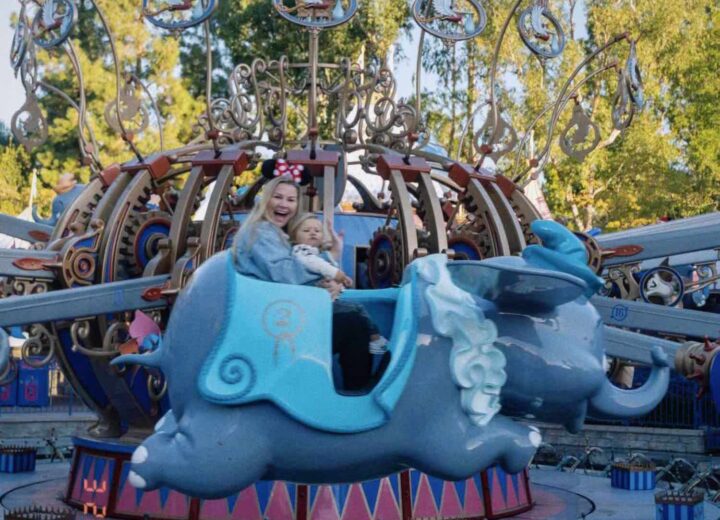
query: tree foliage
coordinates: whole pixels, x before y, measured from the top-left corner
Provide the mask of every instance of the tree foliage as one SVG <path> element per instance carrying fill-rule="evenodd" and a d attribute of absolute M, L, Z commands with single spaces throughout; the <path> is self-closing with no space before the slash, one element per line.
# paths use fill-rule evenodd
<path fill-rule="evenodd" d="M 532 128 L 527 149 L 499 160 L 497 169 L 510 176 L 526 169 L 530 157 L 544 148 L 550 136 L 550 160 L 544 169 L 545 189 L 551 210 L 580 230 L 596 226 L 611 230 L 649 223 L 664 215 L 680 217 L 719 209 L 720 198 L 720 88 L 720 8 L 715 0 L 593 0 L 584 3 L 584 16 L 577 16 L 583 5 L 575 0 L 548 0 L 551 11 L 560 16 L 569 38 L 564 53 L 555 60 L 540 60 L 524 48 L 512 19 L 499 56 L 496 87 L 504 116 L 523 137 L 537 114 L 555 100 L 577 64 L 615 35 L 625 31 L 638 40 L 638 56 L 644 79 L 646 106 L 623 134 L 613 130 L 610 114 L 618 79 L 613 69 L 603 73 L 579 90 L 578 102 L 601 128 L 601 145 L 581 163 L 562 154 L 557 138 L 570 119 L 574 102 L 570 100 L 551 136 L 548 115 Z M 140 22 L 139 0 L 97 0 L 107 17 L 117 41 L 122 70 L 142 78 L 157 101 L 164 126 L 166 149 L 185 144 L 193 137 L 193 125 L 204 109 L 205 79 L 204 35 L 201 26 L 178 37 L 163 34 Z M 438 80 L 426 82 L 421 96 L 425 121 L 437 142 L 455 156 L 466 120 L 469 132 L 459 156 L 468 161 L 476 158 L 469 139 L 487 117 L 490 67 L 494 48 L 512 0 L 499 0 L 488 7 L 488 25 L 482 37 L 450 47 L 428 36 L 425 40 L 421 62 Z M 226 95 L 226 80 L 234 64 L 251 63 L 256 57 L 276 59 L 285 54 L 293 63 L 307 60 L 308 34 L 278 17 L 268 0 L 223 0 L 211 23 L 213 47 L 213 94 Z M 109 41 L 90 2 L 79 2 L 80 16 L 72 41 L 82 67 L 87 93 L 89 121 L 96 134 L 103 165 L 133 157 L 126 144 L 110 129 L 102 116 L 108 103 L 115 98 L 115 74 L 108 52 Z M 3 185 L 26 187 L 33 164 L 49 185 L 63 171 L 74 171 L 85 181 L 90 171 L 78 160 L 77 113 L 62 99 L 40 87 L 38 93 L 51 130 L 48 142 L 28 156 L 11 144 L 0 149 L 3 165 Z M 401 33 L 411 25 L 406 0 L 362 1 L 358 15 L 346 26 L 320 34 L 320 61 L 337 63 L 342 56 L 366 63 L 373 58 L 384 62 Z M 42 78 L 78 99 L 78 82 L 63 52 L 39 52 Z M 160 149 L 156 120 L 151 114 L 149 128 L 134 139 L 142 154 Z M 625 63 L 628 45 L 618 45 L 591 64 L 580 77 L 614 61 Z M 53 193 L 46 189 L 40 195 L 49 200 Z M 149 99 L 142 93 L 143 104 L 149 109 Z"/>
<path fill-rule="evenodd" d="M 0 213 L 15 215 L 20 213 L 27 205 L 30 189 L 30 184 L 26 172 L 30 170 L 30 161 L 29 154 L 21 147 L 13 143 L 8 128 L 0 122 L 0 172 L 3 172 L 0 176 Z"/>
<path fill-rule="evenodd" d="M 619 1 L 596 1 L 589 5 L 588 16 L 589 37 L 585 47 L 591 48 L 602 44 L 621 28 L 626 28 L 634 38 L 638 38 L 638 56 L 643 72 L 646 97 L 646 108 L 634 118 L 632 126 L 617 139 L 607 143 L 580 165 L 561 159 L 547 169 L 549 202 L 555 214 L 567 217 L 580 229 L 601 226 L 609 230 L 625 228 L 654 222 L 660 216 L 683 217 L 718 209 L 718 182 L 720 178 L 720 131 L 715 123 L 720 101 L 720 83 L 716 72 L 720 63 L 720 17 L 717 3 L 712 0 L 659 0 L 623 0 Z M 608 115 L 610 97 L 593 104 L 595 110 Z M 614 87 L 611 80 L 594 86 L 598 90 Z"/>
<path fill-rule="evenodd" d="M 576 1 L 549 1 L 550 10 L 561 15 L 569 39 L 562 56 L 544 62 L 525 50 L 511 23 L 498 60 L 498 97 L 507 117 L 522 138 L 535 116 L 556 99 L 567 78 L 582 60 L 617 34 L 628 31 L 631 38 L 638 38 L 638 55 L 645 82 L 646 106 L 622 135 L 613 129 L 610 115 L 618 78 L 612 70 L 598 76 L 579 91 L 581 105 L 599 126 L 603 137 L 598 148 L 581 163 L 562 154 L 557 138 L 569 121 L 574 103 L 569 101 L 552 135 L 550 161 L 544 170 L 546 196 L 553 213 L 580 230 L 598 226 L 611 230 L 654 222 L 659 216 L 681 217 L 718 209 L 718 182 L 720 174 L 720 132 L 716 124 L 720 102 L 720 85 L 716 72 L 720 66 L 719 7 L 713 0 L 692 1 L 598 0 L 587 2 L 587 37 L 579 38 L 575 12 L 579 7 Z M 463 78 L 473 57 L 467 43 L 448 48 L 436 40 L 425 44 L 423 64 L 438 75 L 438 87 L 435 92 L 427 88 L 423 96 L 429 127 L 440 142 L 457 146 L 458 130 L 489 92 L 488 76 L 491 51 L 512 1 L 495 2 L 485 34 L 476 40 L 477 73 Z M 592 62 L 578 78 L 616 60 L 622 65 L 627 57 L 628 45 L 618 45 Z M 544 147 L 548 137 L 548 116 L 533 128 L 529 142 L 536 152 Z M 513 175 L 524 169 L 515 169 L 515 154 L 510 154 L 497 165 L 500 172 Z M 478 157 L 465 147 L 460 155 L 465 161 Z M 524 168 L 531 153 L 524 150 L 517 163 Z M 487 112 L 480 111 L 473 124 L 482 124 Z M 473 105 L 467 99 L 475 92 L 479 102 Z"/>
<path fill-rule="evenodd" d="M 140 11 L 141 3 L 134 0 L 96 0 L 106 17 L 113 33 L 122 74 L 121 86 L 131 73 L 144 82 L 157 103 L 164 131 L 165 149 L 171 149 L 185 144 L 193 136 L 193 126 L 202 110 L 203 103 L 191 95 L 186 87 L 179 71 L 180 55 L 180 43 L 177 38 L 161 34 L 141 22 Z M 128 146 L 117 133 L 110 128 L 104 117 L 106 107 L 116 98 L 116 74 L 110 51 L 110 41 L 99 16 L 90 2 L 78 2 L 79 19 L 70 41 L 78 59 L 86 91 L 88 122 L 97 139 L 99 159 L 103 165 L 129 160 L 134 157 Z M 60 174 L 72 171 L 82 182 L 88 179 L 91 171 L 80 160 L 78 133 L 79 120 L 77 111 L 64 99 L 41 84 L 35 90 L 49 127 L 49 137 L 45 144 L 32 151 L 32 158 L 47 186 L 52 185 Z M 40 76 L 43 82 L 60 89 L 79 104 L 79 80 L 64 49 L 45 51 L 37 48 Z M 143 155 L 160 150 L 160 137 L 157 117 L 152 108 L 151 98 L 138 88 L 136 92 L 149 114 L 149 127 L 144 131 L 132 137 L 134 142 Z M 50 189 L 43 189 L 40 195 L 42 200 L 50 199 L 54 195 Z M 26 178 L 29 174 L 29 170 L 23 173 Z"/>

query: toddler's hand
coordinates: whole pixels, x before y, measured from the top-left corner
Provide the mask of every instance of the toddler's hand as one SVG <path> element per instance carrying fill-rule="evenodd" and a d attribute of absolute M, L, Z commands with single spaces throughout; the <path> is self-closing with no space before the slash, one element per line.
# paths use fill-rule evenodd
<path fill-rule="evenodd" d="M 343 287 L 340 283 L 330 279 L 325 279 L 320 281 L 318 285 L 323 288 L 327 290 L 330 294 L 331 300 L 335 301 L 342 291 Z"/>
<path fill-rule="evenodd" d="M 329 247 L 330 253 L 335 260 L 339 262 L 341 261 L 343 247 L 344 241 L 344 232 L 337 233 L 334 228 L 331 222 L 327 222 L 327 229 L 330 235 L 331 239 L 330 248 Z"/>
<path fill-rule="evenodd" d="M 333 279 L 339 283 L 340 283 L 346 287 L 352 287 L 353 283 L 352 279 L 346 275 L 343 271 L 339 270 L 338 271 Z"/>

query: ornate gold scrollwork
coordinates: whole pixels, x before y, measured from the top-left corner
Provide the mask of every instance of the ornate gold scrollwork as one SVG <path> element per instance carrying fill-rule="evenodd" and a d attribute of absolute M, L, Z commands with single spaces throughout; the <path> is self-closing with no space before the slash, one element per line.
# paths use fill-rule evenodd
<path fill-rule="evenodd" d="M 119 347 L 129 336 L 129 325 L 127 321 L 114 321 L 107 329 L 103 337 L 102 350 L 113 354 L 119 352 Z"/>
<path fill-rule="evenodd" d="M 288 111 L 301 105 L 295 101 L 306 95 L 309 89 L 308 66 L 304 64 L 290 64 L 286 56 L 276 61 L 254 60 L 251 65 L 241 64 L 234 69 L 230 82 L 231 98 L 214 100 L 211 110 L 212 124 L 228 142 L 260 141 L 266 136 L 272 145 L 278 147 L 305 142 L 309 136 L 308 119 L 302 111 L 297 111 L 299 126 L 291 140 L 288 129 Z M 317 91 L 338 107 L 334 127 L 334 138 L 347 145 L 374 144 L 404 153 L 410 148 L 408 136 L 417 135 L 426 139 L 419 116 L 414 106 L 395 100 L 396 82 L 391 70 L 384 66 L 375 65 L 364 69 L 346 58 L 338 64 L 320 64 L 321 73 L 316 86 Z M 199 125 L 206 129 L 210 126 L 205 115 Z M 425 142 L 418 142 L 416 146 L 422 146 Z"/>
<path fill-rule="evenodd" d="M 0 280 L 0 297 L 19 296 L 44 293 L 48 291 L 48 283 L 45 281 L 39 281 L 29 278 L 2 277 Z"/>
<path fill-rule="evenodd" d="M 63 253 L 63 258 L 60 269 L 66 287 L 72 287 L 78 285 L 91 285 L 94 280 L 97 263 L 96 259 L 104 224 L 101 220 L 95 220 L 90 222 L 90 231 L 74 240 L 70 246 Z"/>
<path fill-rule="evenodd" d="M 407 153 L 409 149 L 408 135 L 422 133 L 420 122 L 420 117 L 414 106 L 401 102 L 395 102 L 396 82 L 390 70 L 384 66 L 379 68 L 375 74 L 370 88 L 365 87 L 365 104 L 363 112 L 364 116 L 360 124 L 360 132 L 361 142 L 368 142 L 390 148 L 402 153 Z"/>
<path fill-rule="evenodd" d="M 124 323 L 116 322 L 108 328 L 102 340 L 101 348 L 88 348 L 85 344 L 91 335 L 92 329 L 90 321 L 95 318 L 87 318 L 76 320 L 71 326 L 70 331 L 72 342 L 72 350 L 94 358 L 108 358 L 117 355 L 118 351 L 117 347 L 118 345 L 117 336 L 122 329 Z"/>
<path fill-rule="evenodd" d="M 50 363 L 54 356 L 57 345 L 57 339 L 43 324 L 33 324 L 29 329 L 29 338 L 22 344 L 21 352 L 23 361 L 28 365 L 35 368 L 39 368 L 45 366 Z"/>

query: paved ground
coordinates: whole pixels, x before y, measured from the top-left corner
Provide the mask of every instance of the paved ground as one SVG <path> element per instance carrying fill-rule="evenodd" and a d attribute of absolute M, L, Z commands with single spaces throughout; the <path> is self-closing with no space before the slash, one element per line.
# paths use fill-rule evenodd
<path fill-rule="evenodd" d="M 532 469 L 531 474 L 533 498 L 537 504 L 533 510 L 515 518 L 523 520 L 537 520 L 541 519 L 568 520 L 583 518 L 594 520 L 650 520 L 654 518 L 654 495 L 652 491 L 634 492 L 611 489 L 609 479 L 577 473 L 568 473 L 542 469 Z M 51 463 L 39 461 L 35 472 L 28 474 L 0 474 L 0 519 L 5 508 L 23 507 L 32 503 L 60 507 L 62 503 L 59 498 L 64 492 L 65 483 L 69 470 L 69 463 Z M 705 520 L 720 520 L 720 507 L 705 502 Z M 77 519 L 94 518 L 79 514 Z"/>
<path fill-rule="evenodd" d="M 531 480 L 535 489 L 550 492 L 556 489 L 564 490 L 585 498 L 592 502 L 595 510 L 585 517 L 594 520 L 606 519 L 621 520 L 651 520 L 655 518 L 654 505 L 654 491 L 629 491 L 611 488 L 609 479 L 596 476 L 588 476 L 581 473 L 569 473 L 552 470 L 531 470 Z M 715 520 L 720 519 L 720 508 L 705 501 L 705 520 Z M 558 519 L 583 518 L 581 509 L 577 509 L 578 516 L 573 516 L 574 511 L 568 507 L 565 516 L 550 516 L 546 518 Z"/>

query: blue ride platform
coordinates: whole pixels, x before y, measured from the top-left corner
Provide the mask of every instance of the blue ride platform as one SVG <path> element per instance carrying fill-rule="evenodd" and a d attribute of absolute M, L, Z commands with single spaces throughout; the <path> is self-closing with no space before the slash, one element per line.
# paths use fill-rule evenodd
<path fill-rule="evenodd" d="M 621 490 L 611 487 L 610 478 L 536 468 L 514 477 L 492 469 L 462 482 L 443 482 L 413 470 L 370 482 L 329 486 L 309 486 L 278 482 L 261 482 L 235 496 L 225 499 L 204 501 L 189 498 L 169 490 L 159 490 L 147 493 L 133 488 L 124 481 L 135 444 L 76 439 L 76 451 L 72 464 L 39 462 L 35 472 L 0 475 L 0 511 L 33 505 L 63 506 L 63 499 L 80 511 L 77 518 L 90 518 L 105 512 L 108 518 L 142 518 L 145 514 L 154 519 L 255 520 L 409 520 L 414 518 L 453 519 L 476 519 L 509 517 L 526 520 L 552 519 L 567 520 L 576 518 L 638 520 L 655 518 L 654 492 Z M 720 520 L 720 507 L 705 501 L 705 520 Z M 531 500 L 533 507 L 528 510 L 519 502 L 524 499 Z M 529 487 L 523 478 L 529 473 Z M 295 516 L 299 508 L 304 513 Z"/>

